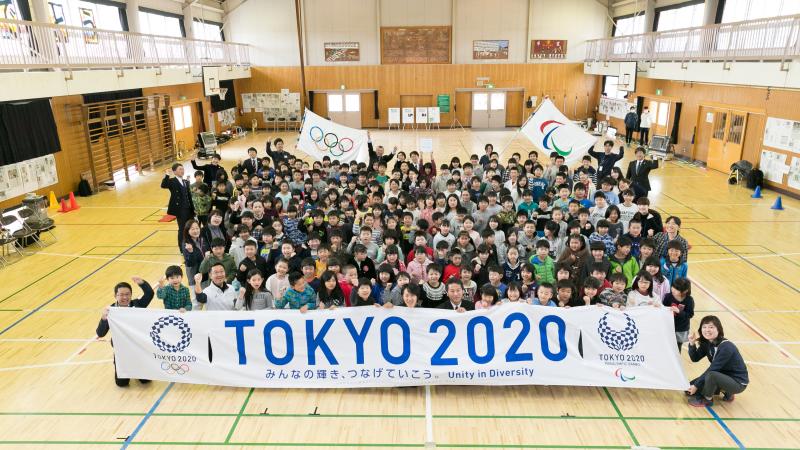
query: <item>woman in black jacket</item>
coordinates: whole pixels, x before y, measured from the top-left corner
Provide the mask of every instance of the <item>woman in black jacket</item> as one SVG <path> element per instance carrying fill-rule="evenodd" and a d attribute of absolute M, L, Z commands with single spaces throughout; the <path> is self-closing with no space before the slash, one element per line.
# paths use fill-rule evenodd
<path fill-rule="evenodd" d="M 692 396 L 689 401 L 690 406 L 701 407 L 713 406 L 713 395 L 723 392 L 723 401 L 733 401 L 735 395 L 744 391 L 749 383 L 748 371 L 743 358 L 735 344 L 725 339 L 722 324 L 716 316 L 703 316 L 699 329 L 699 335 L 693 332 L 689 337 L 689 344 L 688 349 L 691 360 L 696 363 L 705 357 L 712 363 L 707 370 L 697 378 L 691 381 L 691 385 L 687 393 Z"/>
<path fill-rule="evenodd" d="M 224 224 L 224 213 L 216 209 L 212 209 L 209 214 L 208 224 L 201 230 L 201 237 L 209 246 L 213 239 L 217 237 L 225 239 L 226 243 L 226 252 L 230 247 L 230 239 Z"/>
<path fill-rule="evenodd" d="M 186 224 L 184 230 L 184 247 L 182 252 L 185 260 L 186 272 L 190 287 L 194 287 L 194 275 L 199 272 L 199 267 L 203 260 L 206 252 L 210 251 L 210 242 L 203 237 L 199 222 L 190 219 Z"/>

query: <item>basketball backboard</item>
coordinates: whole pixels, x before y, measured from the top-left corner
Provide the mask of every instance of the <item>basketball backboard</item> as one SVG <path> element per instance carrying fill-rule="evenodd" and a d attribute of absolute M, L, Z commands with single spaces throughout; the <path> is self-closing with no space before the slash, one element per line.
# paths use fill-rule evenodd
<path fill-rule="evenodd" d="M 618 83 L 617 89 L 621 91 L 632 92 L 636 90 L 637 68 L 637 63 L 634 61 L 630 62 L 619 62 L 618 77 Z"/>
<path fill-rule="evenodd" d="M 204 94 L 205 96 L 218 95 L 219 93 L 219 66 L 203 66 L 202 71 Z"/>

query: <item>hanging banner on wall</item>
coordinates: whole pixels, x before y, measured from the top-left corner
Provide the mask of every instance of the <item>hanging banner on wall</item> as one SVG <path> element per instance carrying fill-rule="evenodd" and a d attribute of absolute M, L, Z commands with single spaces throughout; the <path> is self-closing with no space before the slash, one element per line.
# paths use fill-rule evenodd
<path fill-rule="evenodd" d="M 360 60 L 360 53 L 359 42 L 324 42 L 324 56 L 326 62 L 351 62 Z"/>
<path fill-rule="evenodd" d="M 369 162 L 368 137 L 366 131 L 356 129 L 344 126 L 323 118 L 306 108 L 297 148 L 317 160 L 321 160 L 325 155 L 342 163 L 359 162 Z"/>
<path fill-rule="evenodd" d="M 532 40 L 530 50 L 530 59 L 565 59 L 567 52 L 567 40 L 547 40 L 540 39 L 536 40 Z"/>
<path fill-rule="evenodd" d="M 630 308 L 624 311 L 593 306 L 565 309 L 516 304 L 507 304 L 493 309 L 462 313 L 441 309 L 355 307 L 305 313 L 283 310 L 179 313 L 167 310 L 112 308 L 109 316 L 118 376 L 125 378 L 152 379 L 186 383 L 267 388 L 344 388 L 447 384 L 466 385 L 556 385 L 603 386 L 683 390 L 689 387 L 675 344 L 672 312 L 666 308 Z"/>
<path fill-rule="evenodd" d="M 533 144 L 549 153 L 554 150 L 565 158 L 565 164 L 569 165 L 577 161 L 597 142 L 598 138 L 593 136 L 564 116 L 549 98 L 545 98 L 538 109 L 525 123 L 520 130 Z"/>
<path fill-rule="evenodd" d="M 631 107 L 635 107 L 634 103 L 628 103 L 626 99 L 621 99 L 605 97 L 600 97 L 598 110 L 600 115 L 613 117 L 615 118 L 624 119 Z"/>

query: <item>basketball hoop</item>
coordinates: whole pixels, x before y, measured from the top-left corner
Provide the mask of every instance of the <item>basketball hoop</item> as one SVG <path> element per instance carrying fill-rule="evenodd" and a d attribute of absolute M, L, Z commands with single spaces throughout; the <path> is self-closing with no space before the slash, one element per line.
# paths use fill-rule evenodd
<path fill-rule="evenodd" d="M 228 90 L 227 88 L 219 88 L 218 91 L 218 95 L 220 99 L 220 100 L 224 101 Z"/>

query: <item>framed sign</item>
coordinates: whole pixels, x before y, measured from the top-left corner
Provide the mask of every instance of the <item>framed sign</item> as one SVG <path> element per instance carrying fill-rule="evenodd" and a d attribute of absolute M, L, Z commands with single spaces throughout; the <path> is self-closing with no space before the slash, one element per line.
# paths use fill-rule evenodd
<path fill-rule="evenodd" d="M 567 51 L 567 40 L 546 40 L 539 39 L 531 41 L 530 59 L 565 59 Z"/>
<path fill-rule="evenodd" d="M 473 40 L 473 59 L 478 60 L 497 60 L 508 59 L 508 52 L 509 40 Z"/>
<path fill-rule="evenodd" d="M 411 26 L 409 27 L 381 27 L 380 31 L 381 37 L 381 64 L 449 64 L 451 60 L 451 26 Z"/>
<path fill-rule="evenodd" d="M 360 60 L 360 53 L 359 42 L 324 42 L 324 54 L 326 62 L 352 62 Z"/>

